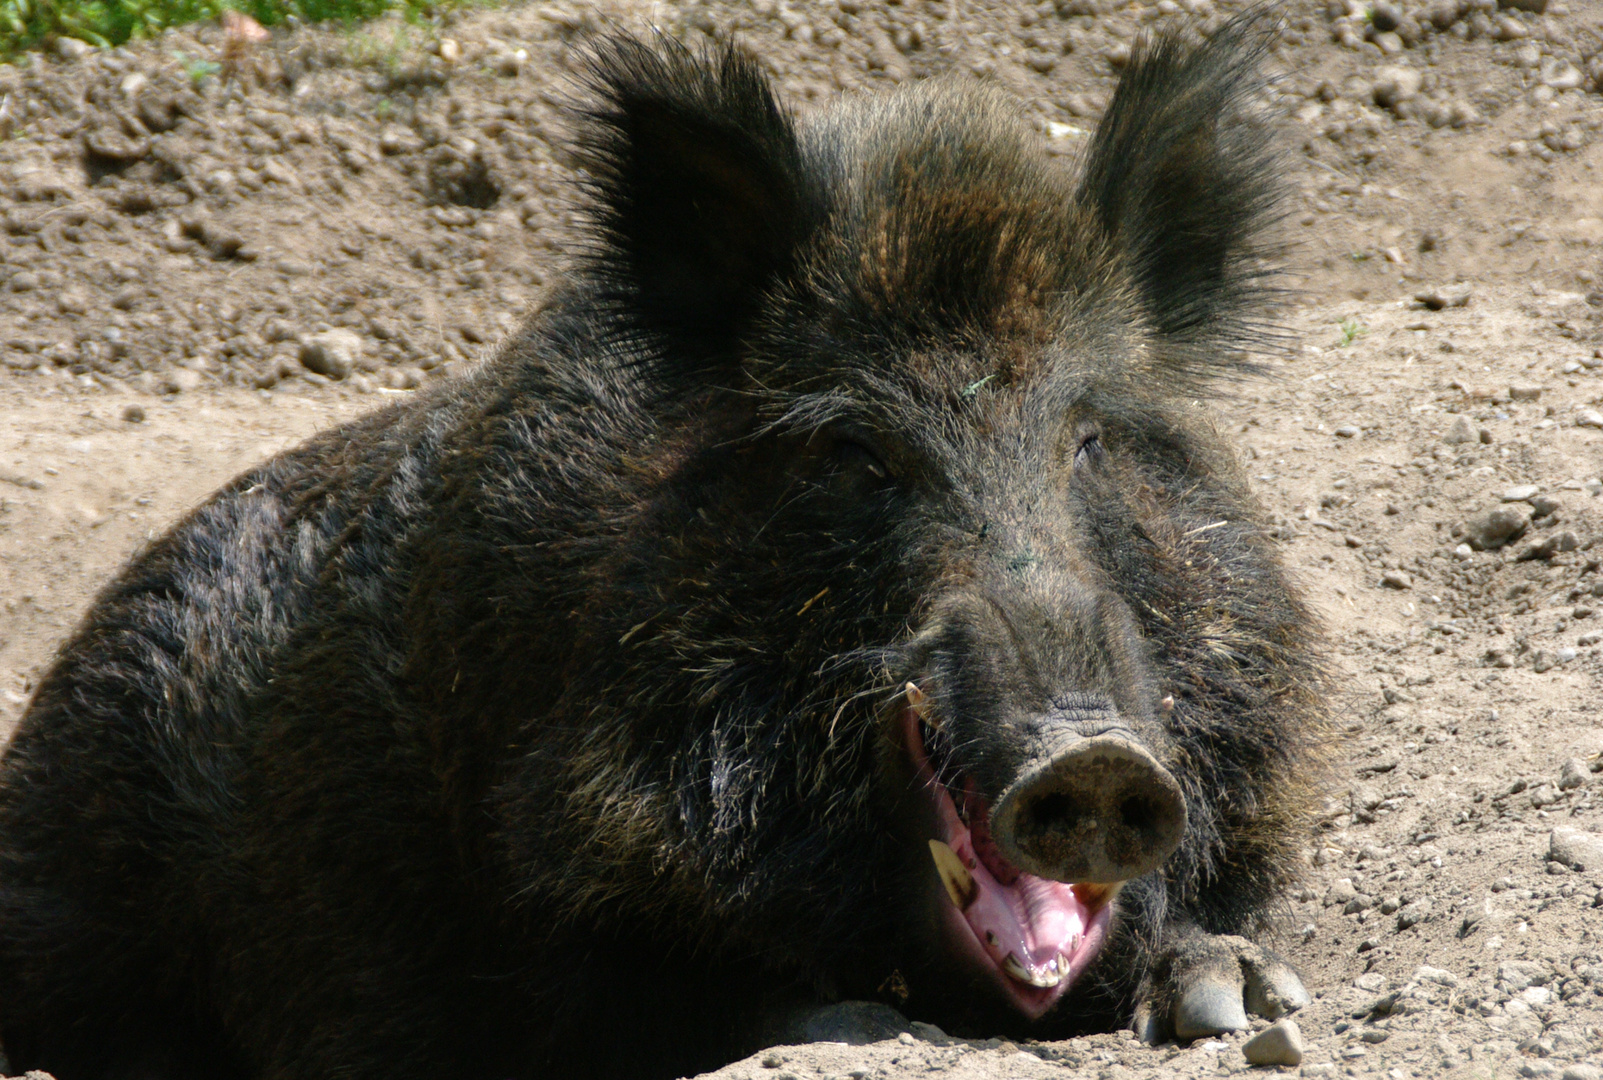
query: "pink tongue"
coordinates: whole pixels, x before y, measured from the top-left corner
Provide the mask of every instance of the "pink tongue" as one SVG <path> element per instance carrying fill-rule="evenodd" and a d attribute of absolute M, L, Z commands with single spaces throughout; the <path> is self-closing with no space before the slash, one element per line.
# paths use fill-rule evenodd
<path fill-rule="evenodd" d="M 1067 958 L 1072 958 L 1085 934 L 1089 912 L 1074 894 L 1072 886 L 1021 873 L 1011 885 L 1002 885 L 974 852 L 970 831 L 962 828 L 952 841 L 954 851 L 972 873 L 978 893 L 963 912 L 977 938 L 1000 967 L 1011 953 L 1035 985 L 1052 986 L 1067 973 Z"/>

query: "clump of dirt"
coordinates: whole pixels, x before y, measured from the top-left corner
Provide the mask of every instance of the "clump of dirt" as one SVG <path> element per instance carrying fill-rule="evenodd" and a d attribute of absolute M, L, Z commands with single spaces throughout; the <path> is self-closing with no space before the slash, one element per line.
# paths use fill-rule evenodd
<path fill-rule="evenodd" d="M 1317 998 L 1297 1015 L 1305 1075 L 1603 1077 L 1603 692 L 1603 8 L 1554 0 L 1291 3 L 1270 65 L 1283 73 L 1266 104 L 1282 125 L 1294 191 L 1285 224 L 1295 286 L 1285 314 L 1289 346 L 1221 406 L 1281 542 L 1329 624 L 1344 672 L 1338 704 L 1350 741 L 1279 942 Z M 573 248 L 573 166 L 562 149 L 569 76 L 585 42 L 612 25 L 654 25 L 692 43 L 735 35 L 761 58 L 802 112 L 833 96 L 947 72 L 1002 84 L 1066 160 L 1080 152 L 1139 31 L 1180 21 L 1206 34 L 1240 5 L 1201 0 L 1039 2 L 700 3 L 533 4 L 413 26 L 387 19 L 353 32 L 298 27 L 246 48 L 207 25 L 116 50 L 46 54 L 0 72 L 0 601 L 0 720 L 14 721 L 47 657 L 103 579 L 134 549 L 233 472 L 315 430 L 464 366 L 517 324 Z M 918 1024 L 898 1042 L 774 1049 L 720 1071 L 718 1077 L 1098 1075 L 1184 1077 L 1246 1070 L 1245 1036 L 1148 1049 L 1120 1033 L 1045 1045 L 965 1041 Z"/>

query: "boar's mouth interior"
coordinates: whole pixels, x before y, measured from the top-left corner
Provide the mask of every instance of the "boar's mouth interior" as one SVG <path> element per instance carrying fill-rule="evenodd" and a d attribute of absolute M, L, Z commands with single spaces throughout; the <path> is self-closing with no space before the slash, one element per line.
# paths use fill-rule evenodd
<path fill-rule="evenodd" d="M 932 801 L 938 835 L 929 842 L 935 871 L 951 903 L 943 905 L 945 920 L 957 950 L 987 970 L 1012 1005 L 1033 1020 L 1048 1011 L 1101 950 L 1111 918 L 1111 902 L 1123 882 L 1065 882 L 1023 871 L 1003 854 L 993 835 L 990 806 L 969 778 L 933 764 L 926 750 L 926 728 L 917 711 L 912 706 L 901 711 L 901 733 L 922 787 Z"/>

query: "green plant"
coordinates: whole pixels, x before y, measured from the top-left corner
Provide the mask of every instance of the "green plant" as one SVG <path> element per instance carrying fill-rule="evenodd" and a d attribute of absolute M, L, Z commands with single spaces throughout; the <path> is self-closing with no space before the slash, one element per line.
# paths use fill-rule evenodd
<path fill-rule="evenodd" d="M 1367 333 L 1367 328 L 1352 317 L 1348 317 L 1339 324 L 1341 337 L 1337 347 L 1345 347 L 1350 345 L 1359 337 Z"/>
<path fill-rule="evenodd" d="M 192 86 L 199 87 L 206 79 L 216 76 L 221 70 L 221 65 L 217 62 L 191 57 L 181 51 L 175 51 L 173 55 L 183 69 Z"/>

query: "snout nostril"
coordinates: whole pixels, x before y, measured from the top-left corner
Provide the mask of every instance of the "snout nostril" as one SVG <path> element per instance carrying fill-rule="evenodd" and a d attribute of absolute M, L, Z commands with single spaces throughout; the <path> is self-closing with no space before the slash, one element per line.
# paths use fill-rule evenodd
<path fill-rule="evenodd" d="M 1156 832 L 1165 815 L 1165 811 L 1149 798 L 1141 795 L 1134 795 L 1123 800 L 1119 807 L 1119 811 L 1122 823 L 1133 831 L 1144 834 Z"/>

